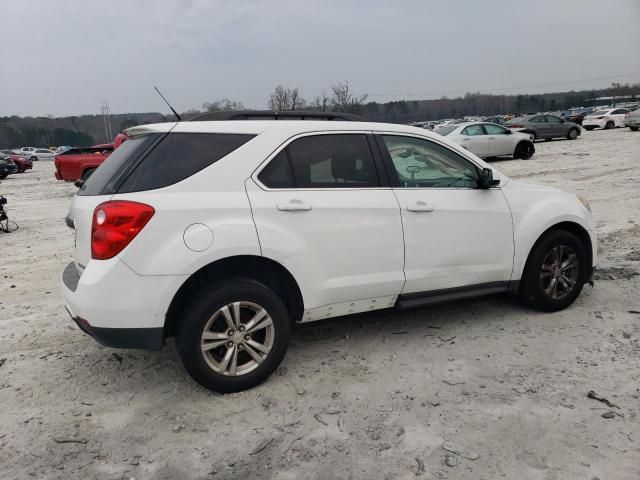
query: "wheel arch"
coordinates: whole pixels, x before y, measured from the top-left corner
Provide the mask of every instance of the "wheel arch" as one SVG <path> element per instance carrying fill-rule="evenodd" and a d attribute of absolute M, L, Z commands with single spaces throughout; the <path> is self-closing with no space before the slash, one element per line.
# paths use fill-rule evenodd
<path fill-rule="evenodd" d="M 180 320 L 180 313 L 191 296 L 206 285 L 225 278 L 241 277 L 255 280 L 274 290 L 282 300 L 288 310 L 292 323 L 299 321 L 302 317 L 304 309 L 303 297 L 299 286 L 292 274 L 281 264 L 269 258 L 253 255 L 238 255 L 217 260 L 204 266 L 190 276 L 180 287 L 174 296 L 167 310 L 164 327 L 164 338 L 175 336 Z"/>
<path fill-rule="evenodd" d="M 566 231 L 575 235 L 584 246 L 587 254 L 587 265 L 590 270 L 593 266 L 593 247 L 590 235 L 586 229 L 581 225 L 572 221 L 562 221 L 552 225 L 542 232 L 531 246 L 527 254 L 527 257 L 520 274 L 522 276 L 529 262 L 531 254 L 543 238 L 549 233 L 553 231 Z"/>

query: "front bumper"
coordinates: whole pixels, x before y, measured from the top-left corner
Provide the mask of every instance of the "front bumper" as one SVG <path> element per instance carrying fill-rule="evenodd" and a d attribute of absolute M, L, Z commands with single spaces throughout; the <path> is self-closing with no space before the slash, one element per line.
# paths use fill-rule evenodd
<path fill-rule="evenodd" d="M 139 276 L 116 257 L 110 260 L 98 261 L 89 261 L 81 275 L 73 262 L 66 266 L 62 276 L 62 293 L 65 306 L 70 315 L 82 330 L 94 337 L 98 342 L 109 347 L 128 348 L 158 349 L 162 347 L 165 315 L 170 301 L 173 297 L 171 293 L 176 284 L 176 278 L 172 276 Z"/>

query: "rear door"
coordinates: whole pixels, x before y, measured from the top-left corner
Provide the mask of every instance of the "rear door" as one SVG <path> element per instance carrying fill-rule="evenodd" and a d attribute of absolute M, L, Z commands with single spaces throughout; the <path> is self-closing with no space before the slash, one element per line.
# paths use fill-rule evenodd
<path fill-rule="evenodd" d="M 340 132 L 306 134 L 295 138 L 277 152 L 245 183 L 263 255 L 280 263 L 288 269 L 300 284 L 306 310 L 304 320 L 309 320 L 391 306 L 400 292 L 404 281 L 404 249 L 400 208 L 384 174 L 379 152 L 371 148 L 372 136 L 365 133 Z"/>
<path fill-rule="evenodd" d="M 539 116 L 531 118 L 530 122 L 534 124 L 534 130 L 536 134 L 536 138 L 540 139 L 543 138 L 550 138 L 551 134 L 548 125 L 546 121 L 546 115 L 539 115 Z"/>
<path fill-rule="evenodd" d="M 464 128 L 460 134 L 461 144 L 463 147 L 480 157 L 486 157 L 490 155 L 489 150 L 489 144 L 488 137 L 481 123 L 476 125 L 470 125 Z"/>

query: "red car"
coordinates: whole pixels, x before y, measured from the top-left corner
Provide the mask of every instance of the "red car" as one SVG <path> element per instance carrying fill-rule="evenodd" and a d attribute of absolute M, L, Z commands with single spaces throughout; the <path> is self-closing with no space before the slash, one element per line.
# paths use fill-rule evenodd
<path fill-rule="evenodd" d="M 18 169 L 18 173 L 22 173 L 27 170 L 33 168 L 33 164 L 30 159 L 23 155 L 17 154 L 9 150 L 2 150 L 1 153 L 7 154 L 16 165 Z"/>
<path fill-rule="evenodd" d="M 111 153 L 114 149 L 113 144 L 101 144 L 89 147 L 72 148 L 62 153 L 56 155 L 54 160 L 55 170 L 55 177 L 59 180 L 72 181 L 81 180 L 85 181 L 95 170 Z"/>

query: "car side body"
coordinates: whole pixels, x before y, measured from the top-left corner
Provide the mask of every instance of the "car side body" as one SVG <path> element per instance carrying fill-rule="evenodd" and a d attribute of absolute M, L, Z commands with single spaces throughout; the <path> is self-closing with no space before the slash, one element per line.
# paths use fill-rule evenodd
<path fill-rule="evenodd" d="M 533 140 L 543 139 L 548 140 L 556 138 L 561 138 L 576 139 L 582 132 L 580 125 L 562 119 L 556 116 L 548 114 L 532 114 L 514 118 L 506 122 L 504 126 L 518 132 L 529 133 L 534 137 Z"/>
<path fill-rule="evenodd" d="M 458 124 L 450 124 L 435 131 L 481 158 L 487 158 L 503 156 L 512 156 L 516 158 L 530 158 L 535 151 L 531 134 L 513 131 L 500 125 L 489 122 L 467 122 Z"/>
<path fill-rule="evenodd" d="M 55 170 L 55 176 L 57 180 L 72 181 L 86 179 L 114 150 L 113 144 L 103 144 L 90 147 L 84 147 L 72 148 L 56 155 L 54 160 Z"/>
<path fill-rule="evenodd" d="M 608 129 L 625 126 L 625 115 L 629 113 L 629 110 L 624 108 L 614 108 L 610 109 L 600 110 L 595 111 L 584 117 L 582 125 L 584 129 L 591 130 L 597 128 Z"/>
<path fill-rule="evenodd" d="M 587 202 L 560 190 L 513 181 L 458 144 L 420 128 L 393 124 L 334 121 L 241 121 L 198 121 L 147 125 L 127 129 L 128 140 L 101 165 L 74 197 L 67 222 L 75 231 L 74 259 L 63 272 L 62 290 L 66 308 L 78 325 L 104 345 L 125 348 L 160 349 L 166 338 L 176 336 L 183 361 L 197 382 L 219 391 L 237 391 L 262 381 L 279 363 L 281 356 L 263 373 L 236 378 L 235 364 L 213 383 L 194 371 L 187 357 L 200 354 L 200 346 L 192 347 L 185 318 L 202 291 L 223 293 L 237 284 L 240 291 L 275 292 L 273 308 L 294 324 L 389 308 L 408 308 L 485 294 L 522 291 L 521 280 L 529 278 L 531 253 L 553 232 L 571 236 L 575 248 L 583 252 L 580 289 L 598 262 L 595 229 Z M 100 233 L 109 222 L 108 209 L 131 208 L 147 212 L 128 242 L 107 256 L 100 248 L 111 233 Z M 226 143 L 226 149 L 211 164 L 199 164 L 199 158 Z M 228 353 L 243 341 L 231 328 Z M 178 164 L 193 169 L 183 176 L 175 172 Z"/>

